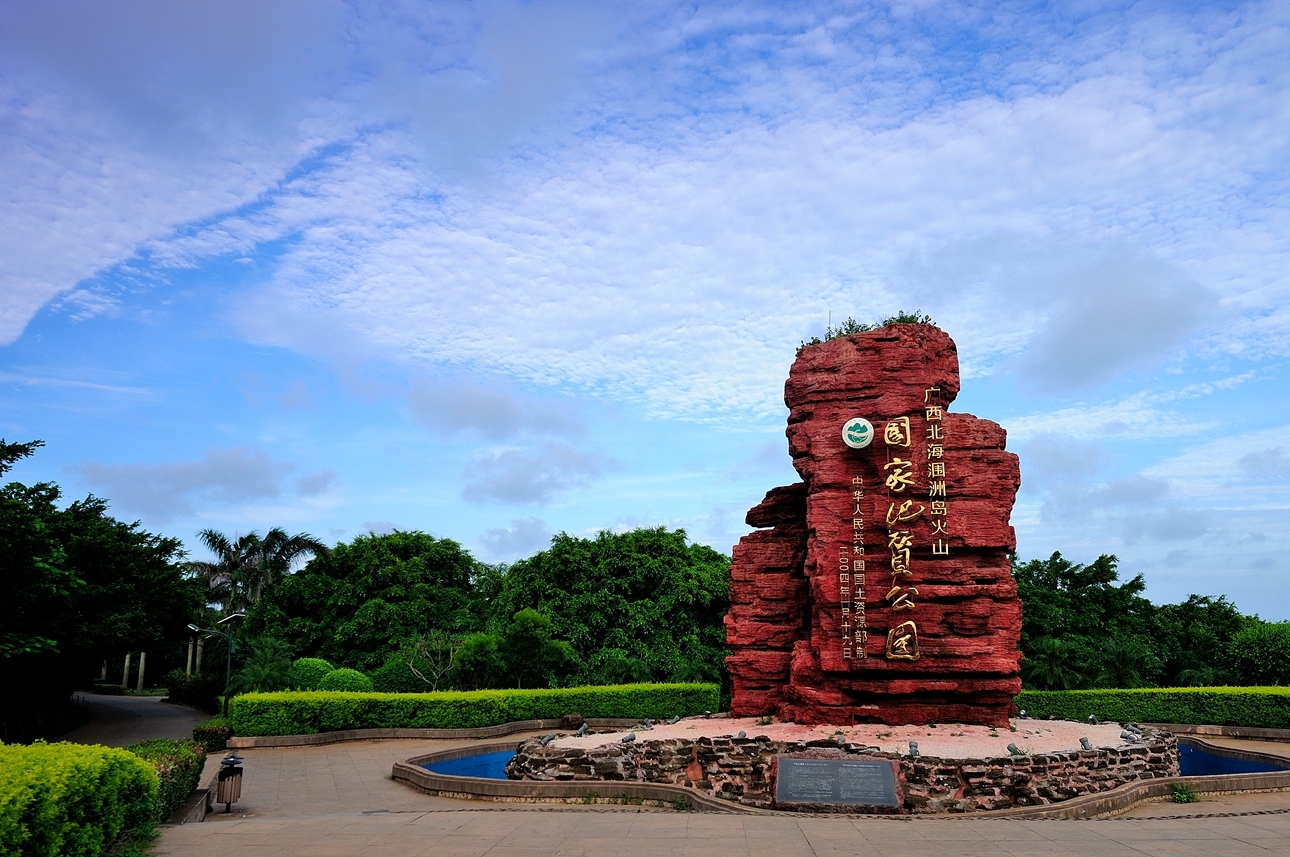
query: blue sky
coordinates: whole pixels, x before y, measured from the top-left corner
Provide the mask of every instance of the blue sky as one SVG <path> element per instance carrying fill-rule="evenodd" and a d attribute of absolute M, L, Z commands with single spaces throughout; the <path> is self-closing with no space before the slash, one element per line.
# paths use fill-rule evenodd
<path fill-rule="evenodd" d="M 82 2 L 5 5 L 0 15 L 0 433 L 8 440 L 44 439 L 49 446 L 14 474 L 108 497 L 116 515 L 189 541 L 204 526 L 234 532 L 280 526 L 334 540 L 400 527 L 456 538 L 486 561 L 511 560 L 545 546 L 552 534 L 665 523 L 726 552 L 745 530 L 743 515 L 770 487 L 795 480 L 785 447 L 782 386 L 798 343 L 847 315 L 870 321 L 903 308 L 927 310 L 959 342 L 965 386 L 956 407 L 1002 423 L 1022 461 L 1023 487 L 1014 516 L 1021 556 L 1118 554 L 1125 575 L 1145 574 L 1153 600 L 1223 594 L 1266 618 L 1290 619 L 1290 444 L 1284 395 L 1290 351 L 1290 8 L 1283 3 L 772 3 L 685 4 L 252 2 Z"/>

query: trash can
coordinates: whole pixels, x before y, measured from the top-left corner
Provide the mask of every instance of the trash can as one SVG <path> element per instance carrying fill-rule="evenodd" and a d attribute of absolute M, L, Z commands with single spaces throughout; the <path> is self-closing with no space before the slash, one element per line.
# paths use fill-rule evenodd
<path fill-rule="evenodd" d="M 242 763 L 244 758 L 231 754 L 221 760 L 221 766 L 218 773 L 216 803 L 226 803 L 226 813 L 231 812 L 231 804 L 239 800 L 240 796 L 243 772 Z"/>

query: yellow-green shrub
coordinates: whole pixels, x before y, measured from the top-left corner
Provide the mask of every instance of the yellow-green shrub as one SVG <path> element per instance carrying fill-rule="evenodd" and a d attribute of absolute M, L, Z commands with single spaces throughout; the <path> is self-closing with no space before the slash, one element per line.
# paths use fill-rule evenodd
<path fill-rule="evenodd" d="M 154 739 L 131 745 L 126 749 L 152 764 L 159 780 L 159 795 L 154 807 L 153 820 L 159 823 L 167 820 L 173 812 L 183 804 L 198 786 L 206 757 L 206 751 L 200 743 L 191 739 Z"/>
<path fill-rule="evenodd" d="M 525 720 L 555 718 L 573 712 L 589 718 L 666 718 L 676 715 L 691 715 L 718 708 L 719 685 L 697 684 L 646 684 L 555 689 L 497 690 L 412 694 L 321 692 L 246 693 L 231 700 L 229 720 L 238 736 L 293 735 L 363 728 L 475 728 Z"/>
<path fill-rule="evenodd" d="M 1050 716 L 1060 719 L 1085 720 L 1091 715 L 1110 721 L 1222 725 L 1290 729 L 1290 687 L 1194 687 L 1183 688 L 1108 689 L 1065 691 L 1023 691 L 1016 699 L 1016 705 L 1034 717 Z"/>
<path fill-rule="evenodd" d="M 60 743 L 27 746 L 0 745 L 0 854 L 39 857 L 94 857 L 124 832 L 150 823 L 158 792 L 158 778 L 151 765 L 131 752 L 101 746 Z"/>

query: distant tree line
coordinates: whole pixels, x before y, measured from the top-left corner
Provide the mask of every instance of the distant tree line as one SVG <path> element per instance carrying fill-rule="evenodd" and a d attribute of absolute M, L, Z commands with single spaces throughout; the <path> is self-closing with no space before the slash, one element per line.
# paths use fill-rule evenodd
<path fill-rule="evenodd" d="M 729 557 L 689 540 L 685 531 L 656 527 L 583 538 L 560 533 L 546 549 L 510 564 L 482 564 L 457 542 L 413 531 L 363 535 L 329 548 L 306 533 L 291 535 L 281 528 L 232 536 L 205 529 L 197 538 L 213 559 L 190 560 L 179 540 L 158 536 L 107 515 L 107 501 L 93 496 L 64 505 L 58 485 L 10 483 L 0 489 L 0 571 L 6 602 L 0 629 L 0 741 L 55 734 L 67 724 L 70 691 L 117 683 L 125 653 L 147 651 L 150 678 L 168 670 L 163 680 L 174 698 L 208 706 L 225 689 L 225 642 L 205 631 L 206 657 L 195 675 L 187 675 L 186 648 L 197 640 L 189 623 L 208 629 L 241 612 L 245 620 L 217 626 L 235 630 L 234 692 L 290 687 L 292 661 L 311 656 L 368 674 L 378 690 L 409 691 L 724 679 L 725 638 L 722 620 L 729 608 Z M 1229 684 L 1290 684 L 1290 623 L 1269 623 L 1241 613 L 1227 598 L 1192 595 L 1182 603 L 1157 605 L 1145 599 L 1142 575 L 1121 582 L 1114 555 L 1080 566 L 1055 553 L 1046 560 L 1014 561 L 1013 572 L 1023 604 L 1022 665 L 1025 686 L 1044 689 Z M 0 442 L 0 476 L 44 444 Z"/>
<path fill-rule="evenodd" d="M 1120 583 L 1117 557 L 1104 554 L 1088 565 L 1074 564 L 1055 552 L 1049 559 L 1014 563 L 1013 572 L 1023 604 L 1023 678 L 1027 686 L 1038 689 L 1125 688 L 1157 686 L 1290 685 L 1290 623 L 1269 623 L 1242 613 L 1225 597 L 1191 595 L 1182 603 L 1155 605 L 1142 595 L 1146 587 L 1142 574 Z"/>
<path fill-rule="evenodd" d="M 684 531 L 658 527 L 620 533 L 602 532 L 590 540 L 559 533 L 548 549 L 509 565 L 481 564 L 456 542 L 413 531 L 361 536 L 315 558 L 262 597 L 249 609 L 245 631 L 254 638 L 281 640 L 292 655 L 318 657 L 368 672 L 379 690 L 473 689 L 657 681 L 719 680 L 725 655 L 723 617 L 728 610 L 728 558 L 706 546 L 689 543 Z"/>

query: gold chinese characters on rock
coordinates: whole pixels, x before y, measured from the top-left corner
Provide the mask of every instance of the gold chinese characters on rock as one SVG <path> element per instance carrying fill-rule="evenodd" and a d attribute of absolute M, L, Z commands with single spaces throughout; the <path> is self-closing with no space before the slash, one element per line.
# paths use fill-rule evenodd
<path fill-rule="evenodd" d="M 929 548 L 933 557 L 949 556 L 949 525 L 944 457 L 943 402 L 939 386 L 925 389 L 923 416 L 926 444 L 926 470 L 915 462 L 914 432 L 917 428 L 908 416 L 891 419 L 883 428 L 882 434 L 887 450 L 888 460 L 883 467 L 883 484 L 887 490 L 887 509 L 884 522 L 887 529 L 887 550 L 890 555 L 890 579 L 884 600 L 893 617 L 893 626 L 888 632 L 884 655 L 889 660 L 918 660 L 920 655 L 917 621 L 919 591 L 913 553 L 918 547 Z M 925 516 L 930 530 L 930 544 L 917 545 L 913 524 Z M 926 474 L 926 502 L 921 501 L 920 474 Z"/>
<path fill-rule="evenodd" d="M 842 644 L 842 656 L 848 660 L 866 658 L 867 627 L 865 611 L 865 581 L 863 489 L 863 479 L 859 476 L 852 476 L 851 503 L 853 510 L 851 520 L 851 540 L 849 544 L 840 544 L 838 557 Z"/>

